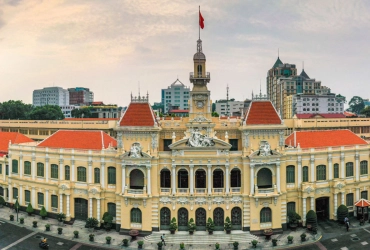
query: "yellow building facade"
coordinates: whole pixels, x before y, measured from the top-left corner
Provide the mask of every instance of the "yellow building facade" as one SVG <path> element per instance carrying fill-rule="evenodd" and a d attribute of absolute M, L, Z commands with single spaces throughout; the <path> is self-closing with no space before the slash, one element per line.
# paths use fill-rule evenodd
<path fill-rule="evenodd" d="M 44 206 L 51 216 L 61 212 L 67 214 L 67 221 L 94 217 L 100 220 L 105 212 L 113 214 L 117 229 L 126 234 L 130 229 L 138 229 L 144 234 L 160 230 L 168 230 L 171 218 L 176 217 L 179 231 L 186 231 L 189 219 L 194 218 L 198 232 L 205 230 L 207 218 L 213 218 L 216 230 L 222 231 L 226 216 L 231 219 L 232 229 L 258 233 L 267 228 L 280 231 L 286 228 L 288 222 L 287 211 L 295 211 L 302 216 L 303 225 L 307 211 L 314 210 L 320 216 L 336 220 L 336 209 L 341 204 L 345 204 L 353 211 L 353 202 L 362 197 L 367 198 L 370 182 L 368 167 L 370 149 L 368 144 L 350 131 L 332 131 L 328 134 L 320 134 L 322 131 L 294 133 L 285 139 L 286 127 L 271 102 L 262 95 L 255 97 L 244 117 L 228 118 L 211 117 L 211 94 L 207 86 L 210 82 L 210 73 L 206 72 L 206 58 L 202 50 L 202 41 L 198 40 L 197 51 L 193 58 L 194 70 L 190 75 L 190 80 L 193 85 L 189 102 L 189 117 L 177 118 L 156 118 L 150 106 L 148 97 L 132 97 L 130 105 L 115 126 L 116 140 L 103 132 L 92 130 L 59 131 L 41 142 L 10 143 L 7 156 L 1 157 L 0 194 L 11 204 L 17 199 L 24 208 L 30 202 L 34 208 L 39 209 Z"/>

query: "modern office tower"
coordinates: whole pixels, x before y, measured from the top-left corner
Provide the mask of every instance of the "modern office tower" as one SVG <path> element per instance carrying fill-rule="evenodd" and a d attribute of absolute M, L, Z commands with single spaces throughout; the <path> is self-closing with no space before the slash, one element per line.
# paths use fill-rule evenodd
<path fill-rule="evenodd" d="M 60 87 L 46 87 L 46 88 L 34 90 L 33 93 L 33 105 L 36 106 L 52 105 L 65 106 L 69 105 L 69 94 L 68 90 L 66 90 Z"/>
<path fill-rule="evenodd" d="M 88 105 L 94 102 L 94 93 L 87 88 L 81 87 L 78 87 L 74 88 L 68 88 L 69 94 L 69 99 L 70 105 Z"/>
<path fill-rule="evenodd" d="M 173 105 L 174 106 L 178 107 L 179 110 L 188 110 L 189 108 L 188 104 L 189 98 L 189 93 L 190 89 L 183 84 L 178 78 L 174 83 L 171 84 L 168 88 L 164 89 L 161 90 L 161 99 L 162 103 L 164 106 L 164 112 L 166 115 Z"/>

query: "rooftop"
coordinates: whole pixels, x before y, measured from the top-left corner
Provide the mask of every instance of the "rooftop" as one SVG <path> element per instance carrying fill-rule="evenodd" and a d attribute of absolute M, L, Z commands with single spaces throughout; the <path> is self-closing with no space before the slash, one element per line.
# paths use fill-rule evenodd
<path fill-rule="evenodd" d="M 245 119 L 247 125 L 268 125 L 281 124 L 282 122 L 280 118 L 271 101 L 252 101 L 248 110 L 248 112 Z"/>
<path fill-rule="evenodd" d="M 153 126 L 158 123 L 155 119 L 155 115 L 149 103 L 147 102 L 131 102 L 130 104 L 123 115 L 119 123 L 120 126 Z"/>
<path fill-rule="evenodd" d="M 9 141 L 11 141 L 12 144 L 16 144 L 30 142 L 34 142 L 33 140 L 22 134 L 17 132 L 0 132 L 0 154 L 3 154 L 8 152 Z"/>

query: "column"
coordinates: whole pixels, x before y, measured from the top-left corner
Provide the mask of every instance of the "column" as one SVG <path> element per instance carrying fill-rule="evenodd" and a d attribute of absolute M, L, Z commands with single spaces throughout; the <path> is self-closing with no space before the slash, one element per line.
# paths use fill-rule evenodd
<path fill-rule="evenodd" d="M 277 176 L 276 175 L 277 183 L 277 191 L 279 194 L 281 189 L 280 186 L 280 163 L 278 163 L 276 164 Z"/>
<path fill-rule="evenodd" d="M 126 176 L 125 171 L 126 166 L 123 162 L 121 165 L 122 166 L 121 170 L 122 172 L 121 176 L 122 175 L 121 181 L 122 185 L 121 183 L 122 186 L 121 189 L 123 195 L 125 193 L 125 189 L 126 183 L 125 185 L 126 180 Z"/>
<path fill-rule="evenodd" d="M 172 184 L 172 195 L 175 195 L 176 193 L 176 165 L 174 164 L 172 164 L 172 174 L 171 178 Z"/>
<path fill-rule="evenodd" d="M 297 169 L 297 175 L 298 181 L 297 179 L 298 188 L 301 188 L 302 178 L 302 157 L 300 156 L 298 156 Z"/>
<path fill-rule="evenodd" d="M 66 208 L 67 212 L 66 213 L 66 217 L 70 217 L 70 195 L 68 194 L 66 194 Z"/>
<path fill-rule="evenodd" d="M 97 198 L 97 218 L 100 223 L 100 198 Z"/>
<path fill-rule="evenodd" d="M 92 162 L 90 159 L 88 162 L 88 183 L 91 183 L 89 184 L 93 183 L 93 175 L 92 166 Z"/>
<path fill-rule="evenodd" d="M 18 201 L 21 206 L 23 203 L 23 186 L 21 185 L 19 185 Z"/>
<path fill-rule="evenodd" d="M 33 208 L 37 208 L 36 203 L 36 191 L 35 187 L 32 187 L 31 196 L 31 204 Z"/>
<path fill-rule="evenodd" d="M 9 167 L 8 172 L 8 177 L 11 177 L 12 171 L 12 160 L 11 155 L 12 157 L 11 152 L 10 150 L 8 154 L 8 161 L 9 165 L 8 169 Z M 11 197 L 10 194 L 9 197 Z"/>
<path fill-rule="evenodd" d="M 229 194 L 230 190 L 230 185 L 229 170 L 229 164 L 227 164 L 225 165 L 226 171 L 225 175 L 226 181 L 226 191 L 225 189 L 226 194 Z"/>
<path fill-rule="evenodd" d="M 328 164 L 329 172 L 328 170 L 329 175 L 329 179 L 327 180 L 333 180 L 333 167 L 332 160 L 332 156 L 333 155 L 329 154 L 328 159 Z"/>
<path fill-rule="evenodd" d="M 64 174 L 64 162 L 63 158 L 60 158 L 59 161 L 59 180 L 62 180 L 60 181 L 64 180 L 65 175 Z M 60 157 L 62 157 L 61 155 Z"/>
<path fill-rule="evenodd" d="M 341 163 L 341 174 L 340 178 L 344 179 L 345 177 L 345 170 L 344 157 L 344 153 L 341 153 L 340 159 Z"/>
<path fill-rule="evenodd" d="M 105 162 L 101 162 L 101 179 L 100 181 L 102 188 L 105 188 Z"/>
<path fill-rule="evenodd" d="M 13 195 L 12 190 L 13 192 L 12 187 L 10 183 L 8 186 L 9 201 L 11 203 L 13 203 Z M 10 174 L 10 171 L 9 172 Z"/>
<path fill-rule="evenodd" d="M 45 207 L 48 212 L 49 210 L 49 190 L 45 190 Z"/>
<path fill-rule="evenodd" d="M 207 164 L 207 169 L 208 167 L 207 171 L 208 175 L 207 179 L 208 187 L 208 194 L 211 195 L 212 193 L 212 174 L 211 170 L 212 166 L 211 164 Z"/>
<path fill-rule="evenodd" d="M 92 210 L 93 206 L 92 202 L 92 198 L 89 198 L 89 218 L 92 217 L 93 217 L 92 214 Z"/>
<path fill-rule="evenodd" d="M 357 183 L 360 179 L 360 172 L 359 159 L 359 155 L 356 151 L 355 158 L 355 173 L 356 181 Z"/>
<path fill-rule="evenodd" d="M 31 167 L 32 180 L 35 180 L 36 176 L 36 158 L 33 152 Z"/>
<path fill-rule="evenodd" d="M 341 204 L 345 205 L 343 204 L 345 204 L 344 199 L 344 192 L 342 192 L 341 195 Z"/>
<path fill-rule="evenodd" d="M 19 177 L 22 178 L 23 176 L 23 155 L 20 155 L 19 158 Z"/>
<path fill-rule="evenodd" d="M 151 165 L 148 165 L 146 166 L 147 170 L 147 192 L 148 196 L 151 196 Z"/>
<path fill-rule="evenodd" d="M 303 217 L 303 222 L 305 222 L 306 214 L 306 198 L 302 198 L 302 204 L 303 210 L 302 219 Z"/>
<path fill-rule="evenodd" d="M 254 164 L 250 164 L 250 194 L 253 195 L 254 195 Z"/>
<path fill-rule="evenodd" d="M 3 180 L 5 184 L 6 178 L 6 164 L 2 164 L 4 166 L 2 166 Z"/>
<path fill-rule="evenodd" d="M 60 213 L 63 213 L 63 194 L 60 194 L 59 197 L 59 204 L 60 202 L 59 207 L 60 207 L 59 210 Z"/>
<path fill-rule="evenodd" d="M 49 159 L 47 156 L 45 159 L 45 181 L 48 182 L 49 178 Z"/>
<path fill-rule="evenodd" d="M 315 170 L 314 163 L 314 159 L 313 157 L 315 156 L 311 156 L 310 163 L 310 182 L 315 182 Z"/>
<path fill-rule="evenodd" d="M 7 190 L 6 186 L 3 186 L 4 198 L 4 199 L 6 202 L 8 198 L 7 194 Z M 5 172 L 3 172 L 4 174 L 5 177 Z"/>
<path fill-rule="evenodd" d="M 194 193 L 194 164 L 190 164 L 189 166 L 190 170 L 190 194 L 193 195 Z"/>
<path fill-rule="evenodd" d="M 315 206 L 314 207 L 315 201 L 314 203 L 315 198 L 313 197 L 311 197 L 311 201 L 310 208 L 311 210 L 316 211 Z"/>
<path fill-rule="evenodd" d="M 356 188 L 356 197 L 354 202 L 358 201 L 360 198 L 360 188 Z"/>
<path fill-rule="evenodd" d="M 336 193 L 334 193 L 334 216 L 337 216 L 338 200 L 338 194 Z"/>
<path fill-rule="evenodd" d="M 75 163 L 74 156 L 72 156 L 71 165 L 71 181 L 76 181 L 75 176 L 75 165 L 74 165 Z"/>

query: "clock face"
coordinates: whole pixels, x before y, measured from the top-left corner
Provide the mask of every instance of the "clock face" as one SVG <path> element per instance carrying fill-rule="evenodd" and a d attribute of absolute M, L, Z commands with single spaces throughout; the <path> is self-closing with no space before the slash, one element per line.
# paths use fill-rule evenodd
<path fill-rule="evenodd" d="M 204 104 L 202 101 L 198 101 L 197 103 L 197 107 L 200 108 L 201 108 L 205 105 Z"/>

